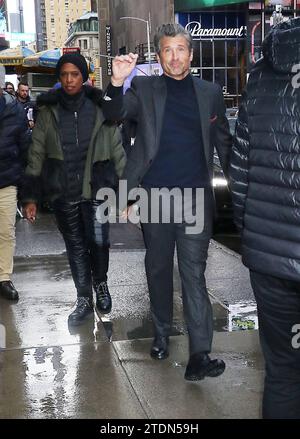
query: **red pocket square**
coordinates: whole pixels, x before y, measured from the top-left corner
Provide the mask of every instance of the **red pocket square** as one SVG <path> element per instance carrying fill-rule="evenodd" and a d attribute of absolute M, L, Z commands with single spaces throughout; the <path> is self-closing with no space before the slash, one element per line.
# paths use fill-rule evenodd
<path fill-rule="evenodd" d="M 217 119 L 217 115 L 215 115 L 210 118 L 210 123 L 212 123 L 216 121 Z"/>

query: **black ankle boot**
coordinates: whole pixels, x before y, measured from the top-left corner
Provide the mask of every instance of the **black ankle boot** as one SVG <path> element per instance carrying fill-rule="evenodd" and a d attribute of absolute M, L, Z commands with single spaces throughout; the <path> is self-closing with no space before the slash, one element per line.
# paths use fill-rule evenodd
<path fill-rule="evenodd" d="M 75 306 L 74 310 L 71 313 L 68 318 L 68 324 L 72 326 L 80 325 L 82 323 L 89 317 L 92 317 L 94 309 L 93 304 L 93 299 L 88 296 L 81 296 L 83 297 L 78 297 Z"/>
<path fill-rule="evenodd" d="M 191 381 L 196 381 L 204 379 L 206 377 L 216 377 L 220 375 L 224 372 L 226 366 L 223 360 L 215 359 L 212 360 L 209 355 L 200 353 L 196 353 L 190 357 L 185 373 L 185 379 Z"/>
<path fill-rule="evenodd" d="M 169 342 L 169 338 L 165 336 L 155 336 L 154 340 L 153 341 L 150 354 L 152 358 L 159 360 L 161 360 L 166 359 L 169 355 L 168 346 Z"/>
<path fill-rule="evenodd" d="M 106 314 L 110 312 L 112 307 L 112 301 L 108 288 L 107 283 L 104 281 L 100 283 L 93 286 L 96 294 L 96 306 L 100 313 Z"/>
<path fill-rule="evenodd" d="M 1 282 L 0 283 L 0 295 L 5 298 L 9 300 L 17 301 L 19 298 L 18 292 L 11 281 L 3 281 Z"/>

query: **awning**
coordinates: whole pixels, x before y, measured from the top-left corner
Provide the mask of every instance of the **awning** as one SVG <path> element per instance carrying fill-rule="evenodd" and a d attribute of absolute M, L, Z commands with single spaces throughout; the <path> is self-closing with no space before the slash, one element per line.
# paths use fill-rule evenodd
<path fill-rule="evenodd" d="M 44 50 L 46 51 L 38 52 L 25 58 L 23 64 L 24 67 L 43 67 L 55 69 L 57 63 L 62 53 L 61 49 L 57 48 L 59 49 Z"/>
<path fill-rule="evenodd" d="M 56 68 L 57 63 L 59 59 L 63 53 L 63 49 L 57 48 L 58 49 L 53 49 L 40 52 L 34 54 L 25 58 L 22 67 L 28 70 L 37 71 L 53 70 Z M 94 71 L 94 65 L 86 59 L 89 69 L 89 71 L 92 72 Z"/>
<path fill-rule="evenodd" d="M 27 48 L 22 47 L 18 47 L 16 48 L 11 48 L 0 51 L 0 64 L 6 66 L 18 66 L 22 65 L 25 58 L 26 57 L 30 55 L 33 55 L 34 53 L 33 51 Z"/>

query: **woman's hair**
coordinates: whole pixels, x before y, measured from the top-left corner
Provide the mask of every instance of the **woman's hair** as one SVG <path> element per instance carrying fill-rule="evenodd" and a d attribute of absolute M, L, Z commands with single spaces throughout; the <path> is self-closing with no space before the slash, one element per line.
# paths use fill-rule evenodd
<path fill-rule="evenodd" d="M 14 92 L 15 90 L 15 88 L 13 83 L 8 81 L 6 82 L 5 83 L 5 91 L 9 85 L 10 86 L 11 86 Z"/>

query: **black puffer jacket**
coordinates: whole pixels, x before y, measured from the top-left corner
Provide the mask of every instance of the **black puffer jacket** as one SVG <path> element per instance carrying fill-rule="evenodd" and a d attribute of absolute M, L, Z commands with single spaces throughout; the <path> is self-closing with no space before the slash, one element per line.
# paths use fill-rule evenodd
<path fill-rule="evenodd" d="M 235 222 L 242 231 L 242 246 L 243 262 L 252 270 L 286 279 L 300 281 L 300 87 L 300 49 L 300 17 L 288 22 L 284 22 L 272 29 L 264 41 L 263 50 L 264 57 L 258 61 L 250 75 L 243 103 L 240 109 L 230 167 L 231 186 L 235 211 Z"/>
<path fill-rule="evenodd" d="M 3 93 L 6 103 L 4 110 L 0 114 L 0 188 L 8 187 L 12 185 L 17 186 L 20 182 L 22 174 L 24 169 L 26 152 L 29 145 L 29 132 L 27 126 L 27 122 L 26 115 L 22 106 L 13 98 L 7 94 Z"/>

